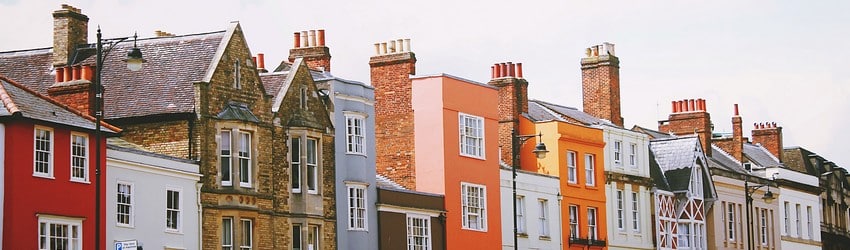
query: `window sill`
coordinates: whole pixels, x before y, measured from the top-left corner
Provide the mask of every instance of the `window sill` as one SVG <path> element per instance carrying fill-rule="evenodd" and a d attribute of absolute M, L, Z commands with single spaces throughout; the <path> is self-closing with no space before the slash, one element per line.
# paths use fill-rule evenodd
<path fill-rule="evenodd" d="M 551 237 L 549 236 L 539 236 L 539 240 L 550 241 L 551 241 Z"/>
<path fill-rule="evenodd" d="M 368 229 L 362 228 L 364 229 L 353 228 L 349 228 L 346 230 L 354 232 L 368 232 Z"/>
<path fill-rule="evenodd" d="M 524 232 L 518 232 L 517 235 L 518 237 L 523 238 L 528 238 L 528 234 Z"/>
<path fill-rule="evenodd" d="M 253 184 L 247 183 L 241 183 L 240 182 L 239 187 L 246 188 L 253 188 L 252 185 Z"/>
<path fill-rule="evenodd" d="M 487 159 L 483 156 L 478 156 L 466 154 L 460 153 L 459 155 L 463 157 L 464 157 L 480 160 L 485 160 Z"/>
<path fill-rule="evenodd" d="M 55 177 L 49 175 L 33 174 L 33 177 L 35 177 L 47 179 L 55 179 Z"/>
<path fill-rule="evenodd" d="M 354 156 L 361 156 L 365 158 L 368 158 L 366 154 L 365 153 L 349 152 L 344 153 L 347 155 Z"/>
<path fill-rule="evenodd" d="M 184 233 L 178 230 L 167 229 L 163 231 L 166 232 L 164 233 L 179 235 L 184 235 Z"/>
<path fill-rule="evenodd" d="M 135 227 L 131 224 L 120 224 L 116 223 L 116 227 L 123 228 L 134 229 Z"/>
<path fill-rule="evenodd" d="M 316 195 L 318 194 L 318 191 L 316 190 L 309 190 L 308 189 L 307 194 L 311 194 Z"/>
<path fill-rule="evenodd" d="M 91 182 L 87 180 L 73 179 L 71 179 L 70 182 L 78 183 L 83 184 L 91 184 Z"/>
<path fill-rule="evenodd" d="M 464 230 L 479 232 L 482 232 L 486 233 L 488 231 L 485 229 L 476 229 L 464 227 L 461 228 Z"/>

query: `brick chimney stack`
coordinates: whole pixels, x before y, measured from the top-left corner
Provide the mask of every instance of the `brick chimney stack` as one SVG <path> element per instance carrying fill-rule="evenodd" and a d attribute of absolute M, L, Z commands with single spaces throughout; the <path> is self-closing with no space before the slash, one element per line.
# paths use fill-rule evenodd
<path fill-rule="evenodd" d="M 91 85 L 95 70 L 95 65 L 75 65 L 71 66 L 56 67 L 55 83 L 48 87 L 48 95 L 59 102 L 87 114 L 94 115 L 93 110 L 89 109 L 93 104 L 94 99 L 91 93 Z"/>
<path fill-rule="evenodd" d="M 80 9 L 74 7 L 66 4 L 62 4 L 61 9 L 57 10 L 52 13 L 54 21 L 53 40 L 53 66 L 66 66 L 76 51 L 77 47 L 81 45 L 88 44 L 87 39 L 87 23 L 89 19 L 86 15 L 82 14 Z"/>
<path fill-rule="evenodd" d="M 331 56 L 328 48 L 325 44 L 325 31 L 321 29 L 319 30 L 313 30 L 297 32 L 294 33 L 294 44 L 292 49 L 290 49 L 289 61 L 293 63 L 296 57 L 303 57 L 308 67 L 315 70 L 330 72 L 331 68 L 330 62 Z"/>
<path fill-rule="evenodd" d="M 664 121 L 659 121 L 659 131 L 664 132 L 670 132 L 678 136 L 698 134 L 698 135 L 704 151 L 707 156 L 711 156 L 710 144 L 711 146 L 712 127 L 710 115 L 706 110 L 706 103 L 704 99 L 685 99 L 687 100 L 675 101 L 672 102 L 672 112 L 669 116 L 668 120 Z"/>
<path fill-rule="evenodd" d="M 378 173 L 389 178 L 407 188 L 412 190 L 416 189 L 414 153 L 414 121 L 412 105 L 412 82 L 409 76 L 415 74 L 415 68 L 416 58 L 410 47 L 410 39 L 399 39 L 375 44 L 375 55 L 370 58 L 371 85 L 374 87 L 375 103 L 376 141 L 376 169 Z"/>
<path fill-rule="evenodd" d="M 765 123 L 758 123 L 754 124 L 755 127 L 752 131 L 752 137 L 753 143 L 757 143 L 760 144 L 781 161 L 782 161 L 783 152 L 782 131 L 782 127 L 778 126 L 775 122 L 769 122 Z"/>
<path fill-rule="evenodd" d="M 607 120 L 618 126 L 623 127 L 624 122 L 621 115 L 620 96 L 619 59 L 615 56 L 614 45 L 606 42 L 601 45 L 596 45 L 586 49 L 586 57 L 581 59 L 583 103 L 583 111 L 586 113 L 598 118 Z"/>
<path fill-rule="evenodd" d="M 734 114 L 732 118 L 732 137 L 713 138 L 712 143 L 728 153 L 734 158 L 739 161 L 743 163 L 743 144 L 745 140 L 743 137 L 742 128 L 742 119 L 739 113 L 738 104 L 734 104 Z"/>
<path fill-rule="evenodd" d="M 522 72 L 522 63 L 517 63 L 507 62 L 505 63 L 498 63 L 491 67 L 491 79 L 487 84 L 498 88 L 499 102 L 499 140 L 501 160 L 507 164 L 512 165 L 513 159 L 512 147 L 513 147 L 512 139 L 513 131 L 519 129 L 519 119 L 522 113 L 528 113 L 528 99 L 527 95 L 528 83 L 523 77 Z"/>

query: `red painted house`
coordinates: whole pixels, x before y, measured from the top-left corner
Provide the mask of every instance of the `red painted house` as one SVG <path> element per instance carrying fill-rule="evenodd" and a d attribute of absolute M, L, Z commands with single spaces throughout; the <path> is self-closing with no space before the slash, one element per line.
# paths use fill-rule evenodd
<path fill-rule="evenodd" d="M 0 189 L 2 223 L 0 245 L 4 249 L 93 249 L 95 241 L 95 197 L 94 166 L 96 159 L 101 161 L 105 171 L 105 139 L 101 144 L 101 158 L 95 159 L 94 118 L 26 88 L 0 74 L 0 170 Z M 105 135 L 113 135 L 121 130 L 113 126 L 103 123 L 102 130 Z M 105 239 L 105 207 L 101 216 L 101 239 Z M 101 191 L 102 202 L 106 194 L 105 189 Z M 106 174 L 102 172 L 103 184 Z M 101 249 L 106 247 L 101 240 Z"/>

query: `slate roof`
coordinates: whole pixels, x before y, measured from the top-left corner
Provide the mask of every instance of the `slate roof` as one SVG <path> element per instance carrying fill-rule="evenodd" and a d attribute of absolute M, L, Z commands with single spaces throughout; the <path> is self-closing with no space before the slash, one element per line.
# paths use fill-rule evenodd
<path fill-rule="evenodd" d="M 538 100 L 529 100 L 529 114 L 531 111 L 532 102 L 549 111 L 554 114 L 559 115 L 566 120 L 570 120 L 586 125 L 614 125 L 609 121 L 604 120 L 595 117 L 577 109 L 578 108 L 564 106 L 550 103 Z"/>
<path fill-rule="evenodd" d="M 561 121 L 567 121 L 558 115 L 535 101 L 529 101 L 528 106 L 528 111 L 527 116 L 530 120 L 535 121 L 550 121 L 554 120 Z"/>
<path fill-rule="evenodd" d="M 133 41 L 125 41 L 118 44 L 105 56 L 102 75 L 105 92 L 105 117 L 109 119 L 135 117 L 161 114 L 194 113 L 194 83 L 203 81 L 208 70 L 225 35 L 225 31 L 178 36 L 140 39 L 136 42 L 146 61 L 142 70 L 134 72 L 127 70 L 123 61 L 127 52 L 133 45 Z M 50 48 L 23 51 L 0 52 L 0 73 L 23 82 L 27 87 L 46 95 L 47 88 L 55 82 L 52 64 L 52 53 Z M 77 58 L 76 63 L 95 65 L 95 56 L 88 56 L 95 44 L 90 44 L 89 48 L 80 50 L 78 54 L 86 58 Z"/>
<path fill-rule="evenodd" d="M 223 109 L 216 117 L 223 120 L 237 120 L 251 122 L 259 123 L 259 120 L 253 113 L 249 108 L 247 104 L 243 103 L 233 102 L 229 102 Z"/>
<path fill-rule="evenodd" d="M 96 128 L 95 118 L 60 103 L 50 98 L 37 93 L 14 81 L 0 74 L 0 108 L 0 117 L 22 117 L 52 123 L 92 130 Z M 122 130 L 104 122 L 101 127 L 101 131 L 112 133 L 117 133 Z"/>
<path fill-rule="evenodd" d="M 652 140 L 650 143 L 650 149 L 654 156 L 655 162 L 664 175 L 671 191 L 683 191 L 688 189 L 692 171 L 694 171 L 694 167 L 696 160 L 699 142 L 697 137 L 690 136 L 684 137 Z"/>
<path fill-rule="evenodd" d="M 649 135 L 651 140 L 652 139 L 659 139 L 672 138 L 675 136 L 655 130 L 650 129 L 635 125 L 631 130 L 637 132 L 643 133 Z"/>
<path fill-rule="evenodd" d="M 802 147 L 791 147 L 789 148 L 785 148 L 783 154 L 783 161 L 786 167 L 795 171 L 812 175 L 817 176 L 822 172 L 816 168 L 818 167 L 810 160 L 809 154 L 810 155 L 814 153 Z"/>
<path fill-rule="evenodd" d="M 260 74 L 260 77 L 266 90 L 268 95 L 277 95 L 287 78 L 292 68 L 292 63 L 284 61 L 276 68 L 274 72 Z M 314 81 L 315 82 L 331 80 L 338 80 L 351 83 L 351 82 L 360 83 L 353 81 L 347 80 L 334 77 L 328 72 L 314 70 L 310 69 L 309 71 Z"/>
<path fill-rule="evenodd" d="M 379 188 L 383 189 L 400 190 L 407 190 L 406 188 L 386 177 L 379 174 L 376 174 L 376 186 Z"/>
<path fill-rule="evenodd" d="M 711 149 L 712 151 L 712 155 L 709 159 L 709 168 L 720 169 L 741 174 L 749 174 L 742 168 L 742 163 L 720 148 L 716 145 L 712 145 Z"/>
<path fill-rule="evenodd" d="M 781 167 L 782 165 L 776 157 L 768 151 L 761 145 L 748 143 L 744 143 L 743 148 L 743 152 L 745 157 L 749 159 L 757 165 L 763 167 Z"/>

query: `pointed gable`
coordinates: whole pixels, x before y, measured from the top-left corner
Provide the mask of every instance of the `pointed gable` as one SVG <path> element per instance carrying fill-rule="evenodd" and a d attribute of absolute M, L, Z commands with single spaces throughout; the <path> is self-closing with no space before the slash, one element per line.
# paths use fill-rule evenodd
<path fill-rule="evenodd" d="M 286 77 L 280 85 L 278 92 L 274 96 L 274 101 L 272 105 L 272 112 L 276 113 L 281 120 L 281 123 L 289 127 L 299 127 L 319 129 L 332 129 L 333 125 L 325 103 L 326 96 L 319 92 L 317 86 L 314 81 L 313 76 L 302 58 L 296 58 Z M 267 83 L 267 85 L 273 86 L 278 84 L 272 83 Z"/>

